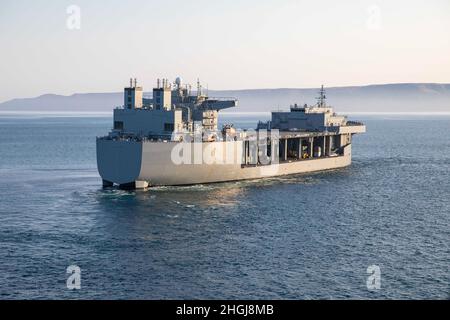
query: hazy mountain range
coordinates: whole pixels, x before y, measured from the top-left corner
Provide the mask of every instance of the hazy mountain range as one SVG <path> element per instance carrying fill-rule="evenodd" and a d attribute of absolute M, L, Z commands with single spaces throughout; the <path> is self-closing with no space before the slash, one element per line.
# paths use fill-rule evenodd
<path fill-rule="evenodd" d="M 423 84 L 392 84 L 326 88 L 328 104 L 334 106 L 337 111 L 358 112 L 450 112 L 450 84 L 421 83 Z M 33 98 L 15 99 L 0 103 L 0 111 L 56 111 L 85 112 L 89 111 L 102 112 L 109 112 L 115 107 L 123 104 L 123 96 L 121 92 L 111 93 L 86 93 L 67 96 L 48 94 Z M 281 88 L 275 89 L 223 90 L 209 90 L 209 97 L 236 97 L 239 101 L 239 107 L 233 110 L 237 112 L 263 112 L 275 110 L 288 110 L 289 105 L 296 103 L 301 104 L 314 104 L 318 89 L 310 89 Z M 151 96 L 151 93 L 146 93 L 146 96 Z"/>

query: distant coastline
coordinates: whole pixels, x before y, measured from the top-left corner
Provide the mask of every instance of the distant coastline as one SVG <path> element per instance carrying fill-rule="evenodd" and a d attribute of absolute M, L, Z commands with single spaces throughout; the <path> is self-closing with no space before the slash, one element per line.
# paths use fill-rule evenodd
<path fill-rule="evenodd" d="M 112 112 L 100 111 L 83 111 L 79 112 L 75 111 L 8 111 L 0 110 L 0 118 L 8 119 L 9 118 L 108 118 L 112 117 Z M 343 111 L 342 113 L 346 115 L 350 118 L 354 117 L 358 117 L 362 119 L 383 118 L 387 120 L 392 119 L 398 120 L 407 119 L 436 120 L 442 118 L 447 120 L 450 116 L 450 111 L 446 112 L 349 112 Z M 271 112 L 231 112 L 221 112 L 221 116 L 225 120 L 238 117 L 245 119 L 246 118 L 257 120 L 269 119 Z"/>
<path fill-rule="evenodd" d="M 421 84 L 393 84 L 343 87 L 335 87 L 327 88 L 327 95 L 329 104 L 335 107 L 336 111 L 349 114 L 386 113 L 416 113 L 420 114 L 435 113 L 445 113 L 450 112 L 450 84 L 423 83 Z M 17 112 L 74 112 L 78 113 L 89 112 L 111 113 L 113 108 L 122 105 L 122 92 L 114 92 L 110 93 L 94 93 L 74 94 L 69 96 L 50 94 L 46 94 L 33 98 L 25 98 L 15 99 L 0 103 L 0 112 L 10 111 Z M 222 90 L 209 90 L 209 97 L 236 97 L 239 101 L 239 106 L 233 110 L 227 110 L 227 112 L 269 112 L 277 110 L 287 110 L 291 104 L 314 104 L 318 89 L 312 88 L 303 89 L 287 88 L 275 89 Z M 145 96 L 151 96 L 151 93 L 146 93 Z M 144 88 L 148 91 L 152 88 Z"/>

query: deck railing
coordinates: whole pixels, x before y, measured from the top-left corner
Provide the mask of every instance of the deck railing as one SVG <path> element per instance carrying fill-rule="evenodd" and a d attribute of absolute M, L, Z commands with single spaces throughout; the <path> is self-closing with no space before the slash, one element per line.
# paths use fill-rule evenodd
<path fill-rule="evenodd" d="M 364 123 L 357 121 L 347 121 L 346 125 L 349 126 L 359 126 L 364 125 Z"/>

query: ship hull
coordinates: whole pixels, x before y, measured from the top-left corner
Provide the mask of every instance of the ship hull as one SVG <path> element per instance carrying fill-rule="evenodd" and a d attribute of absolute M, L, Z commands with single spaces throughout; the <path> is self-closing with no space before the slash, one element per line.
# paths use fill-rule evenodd
<path fill-rule="evenodd" d="M 97 139 L 97 166 L 105 186 L 110 186 L 114 184 L 125 187 L 136 188 L 141 188 L 149 186 L 167 186 L 201 184 L 262 178 L 327 170 L 345 167 L 351 165 L 351 144 L 344 146 L 342 156 L 325 157 L 301 160 L 294 160 L 268 165 L 243 165 L 242 154 L 242 141 L 200 143 L 196 146 L 192 143 L 163 142 L 119 141 L 103 139 Z M 179 152 L 184 148 L 190 148 L 188 154 L 184 151 Z M 195 148 L 201 148 L 195 153 Z M 200 159 L 197 157 L 200 152 Z"/>

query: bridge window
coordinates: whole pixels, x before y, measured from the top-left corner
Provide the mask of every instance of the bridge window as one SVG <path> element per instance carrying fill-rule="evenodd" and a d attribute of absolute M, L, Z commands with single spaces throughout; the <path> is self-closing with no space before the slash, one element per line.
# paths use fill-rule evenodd
<path fill-rule="evenodd" d="M 174 124 L 172 123 L 165 123 L 164 126 L 164 131 L 166 131 L 170 132 L 174 131 Z"/>
<path fill-rule="evenodd" d="M 123 130 L 123 122 L 121 121 L 114 121 L 114 129 L 117 130 Z"/>

